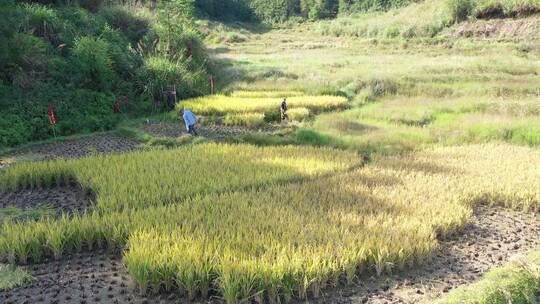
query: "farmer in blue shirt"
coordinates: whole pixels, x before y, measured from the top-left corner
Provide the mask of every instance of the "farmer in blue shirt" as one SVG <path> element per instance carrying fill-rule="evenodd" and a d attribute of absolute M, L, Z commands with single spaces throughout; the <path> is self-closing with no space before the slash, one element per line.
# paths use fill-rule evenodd
<path fill-rule="evenodd" d="M 197 136 L 198 135 L 195 129 L 195 126 L 197 122 L 197 118 L 195 114 L 188 109 L 183 109 L 182 111 L 182 115 L 185 123 L 187 132 L 193 136 Z"/>

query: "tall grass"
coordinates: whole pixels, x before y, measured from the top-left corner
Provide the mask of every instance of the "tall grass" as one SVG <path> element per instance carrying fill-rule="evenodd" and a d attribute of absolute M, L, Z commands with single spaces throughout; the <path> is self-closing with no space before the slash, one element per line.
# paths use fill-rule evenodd
<path fill-rule="evenodd" d="M 329 21 L 322 21 L 318 23 L 316 31 L 324 35 L 360 37 L 365 38 L 393 38 L 400 37 L 404 38 L 427 37 L 432 37 L 436 35 L 449 25 L 451 20 L 451 15 L 447 10 L 444 1 L 434 0 L 428 0 L 417 2 L 401 8 L 395 8 L 386 12 L 374 12 L 355 15 L 348 17 L 342 17 Z"/>
<path fill-rule="evenodd" d="M 540 274 L 539 270 L 540 264 L 540 249 L 532 250 L 527 256 L 522 256 L 514 257 L 510 262 L 503 266 L 491 270 L 483 276 L 481 280 L 468 286 L 462 286 L 439 299 L 434 302 L 440 304 L 465 303 L 499 303 L 501 304 L 510 302 L 515 303 L 535 303 L 540 289 L 540 285 L 538 281 Z"/>
<path fill-rule="evenodd" d="M 314 129 L 326 135 L 344 140 L 349 146 L 360 150 L 371 149 L 381 152 L 387 152 L 416 149 L 436 143 L 451 144 L 473 143 L 495 141 L 501 141 L 534 147 L 540 144 L 538 116 L 539 110 L 536 98 L 521 98 L 503 99 L 487 97 L 474 98 L 468 97 L 460 98 L 406 97 L 385 98 L 379 102 L 368 104 L 360 108 L 340 113 L 333 113 L 322 115 L 316 118 L 314 124 Z"/>

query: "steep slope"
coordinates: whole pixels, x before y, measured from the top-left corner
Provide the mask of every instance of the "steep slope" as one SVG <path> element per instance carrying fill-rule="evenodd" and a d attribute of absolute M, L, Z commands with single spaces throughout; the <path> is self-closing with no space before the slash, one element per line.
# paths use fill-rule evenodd
<path fill-rule="evenodd" d="M 16 145 L 53 136 L 47 115 L 49 106 L 53 107 L 56 117 L 56 133 L 62 135 L 111 129 L 120 118 L 113 112 L 113 104 L 120 100 L 122 112 L 136 113 L 152 108 L 154 102 L 162 100 L 162 89 L 175 85 L 180 99 L 206 93 L 205 51 L 192 24 L 189 10 L 176 3 L 168 6 L 164 4 L 156 10 L 145 6 L 92 6 L 93 1 L 80 1 L 81 5 L 46 5 L 6 0 L 0 6 L 0 106 L 1 110 L 0 129 L 0 148 Z"/>

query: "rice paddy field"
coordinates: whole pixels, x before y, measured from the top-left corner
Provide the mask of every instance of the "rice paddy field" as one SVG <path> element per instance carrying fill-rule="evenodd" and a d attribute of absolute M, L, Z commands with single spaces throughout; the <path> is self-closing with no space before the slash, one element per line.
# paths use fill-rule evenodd
<path fill-rule="evenodd" d="M 57 210 L 10 206 L 0 213 L 0 263 L 0 301 L 15 302 L 40 291 L 40 272 L 32 272 L 32 265 L 47 265 L 86 258 L 86 253 L 107 251 L 112 257 L 89 263 L 93 268 L 112 260 L 112 277 L 91 281 L 90 286 L 113 280 L 108 291 L 116 291 L 117 277 L 132 281 L 137 294 L 126 298 L 124 293 L 90 294 L 92 302 L 107 302 L 116 297 L 120 302 L 301 303 L 535 303 L 540 291 L 537 258 L 540 244 L 540 48 L 530 40 L 480 40 L 441 36 L 418 39 L 343 37 L 320 30 L 327 23 L 307 23 L 293 27 L 248 33 L 242 42 L 208 46 L 224 80 L 221 94 L 179 101 L 175 111 L 187 108 L 221 127 L 242 127 L 248 134 L 229 137 L 226 143 L 210 139 L 186 140 L 173 147 L 139 147 L 115 154 L 89 153 L 82 157 L 53 159 L 45 161 L 14 161 L 0 171 L 0 196 L 26 196 L 74 186 L 86 200 L 84 209 Z M 281 97 L 287 97 L 291 122 L 279 123 L 280 131 L 260 133 L 257 129 L 278 125 Z M 512 256 L 528 252 L 528 262 L 517 262 Z M 88 301 L 85 290 L 71 292 Z M 75 304 L 74 295 L 59 300 Z M 456 265 L 471 265 L 465 270 Z"/>
<path fill-rule="evenodd" d="M 288 111 L 289 121 L 294 122 L 301 122 L 319 113 L 333 111 L 348 108 L 348 99 L 342 96 L 322 95 L 307 95 L 301 92 L 295 91 L 235 91 L 228 96 L 222 95 L 215 95 L 186 100 L 179 103 L 177 107 L 182 108 L 189 109 L 201 115 L 213 117 L 210 121 L 215 121 L 221 117 L 223 124 L 233 126 L 240 126 L 255 127 L 263 125 L 266 123 L 276 123 L 280 121 L 280 112 L 281 98 L 286 97 L 289 109 Z"/>

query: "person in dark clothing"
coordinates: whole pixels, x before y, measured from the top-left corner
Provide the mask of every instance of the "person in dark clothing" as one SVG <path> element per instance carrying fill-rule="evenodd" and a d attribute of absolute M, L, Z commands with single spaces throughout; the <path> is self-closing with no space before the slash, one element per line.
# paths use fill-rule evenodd
<path fill-rule="evenodd" d="M 288 106 L 286 101 L 286 97 L 283 97 L 280 109 L 281 111 L 281 120 L 283 121 L 288 120 L 287 109 L 288 111 Z"/>

